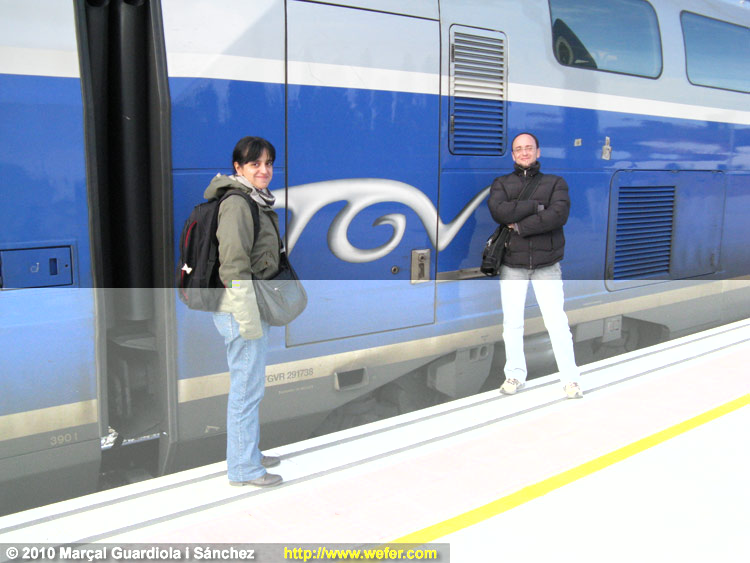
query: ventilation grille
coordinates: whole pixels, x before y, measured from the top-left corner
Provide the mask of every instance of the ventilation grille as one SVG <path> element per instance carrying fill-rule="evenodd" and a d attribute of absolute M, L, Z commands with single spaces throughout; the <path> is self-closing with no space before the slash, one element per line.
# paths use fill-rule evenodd
<path fill-rule="evenodd" d="M 616 280 L 657 277 L 669 274 L 670 268 L 675 198 L 675 186 L 652 187 L 620 187 L 618 199 L 614 265 L 612 278 Z"/>
<path fill-rule="evenodd" d="M 500 155 L 504 153 L 506 140 L 506 44 L 504 34 L 497 32 L 488 32 L 482 36 L 452 28 L 451 69 L 451 116 L 450 147 L 454 154 Z"/>

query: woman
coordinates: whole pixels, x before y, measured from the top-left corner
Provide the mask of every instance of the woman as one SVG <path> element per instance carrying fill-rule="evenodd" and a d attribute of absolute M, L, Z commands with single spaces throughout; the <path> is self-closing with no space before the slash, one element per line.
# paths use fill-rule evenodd
<path fill-rule="evenodd" d="M 260 227 L 255 238 L 253 216 L 248 201 L 240 195 L 227 197 L 220 203 L 217 233 L 220 265 L 219 274 L 225 289 L 218 312 L 214 313 L 214 323 L 225 341 L 231 379 L 227 413 L 227 454 L 228 476 L 231 485 L 275 486 L 282 482 L 282 476 L 266 472 L 266 468 L 279 465 L 280 458 L 262 455 L 259 449 L 259 406 L 264 394 L 266 361 L 269 325 L 260 317 L 252 281 L 253 276 L 264 279 L 274 276 L 279 267 L 280 245 L 278 234 L 278 218 L 273 208 L 274 198 L 267 189 L 272 178 L 275 149 L 271 143 L 259 137 L 245 137 L 237 143 L 232 158 L 235 174 L 230 176 L 218 174 L 211 182 L 203 194 L 206 199 L 220 197 L 229 189 L 243 190 L 258 205 Z"/>

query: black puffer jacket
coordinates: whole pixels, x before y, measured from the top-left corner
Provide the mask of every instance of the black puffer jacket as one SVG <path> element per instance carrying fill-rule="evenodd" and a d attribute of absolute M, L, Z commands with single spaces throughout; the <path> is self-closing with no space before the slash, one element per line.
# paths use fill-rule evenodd
<path fill-rule="evenodd" d="M 569 215 L 570 203 L 567 183 L 562 177 L 548 174 L 543 174 L 539 183 L 532 194 L 524 201 L 517 200 L 524 187 L 539 172 L 540 166 L 538 161 L 527 170 L 516 165 L 514 172 L 497 178 L 492 183 L 488 204 L 492 216 L 498 223 L 507 225 L 515 223 L 519 232 L 513 229 L 504 255 L 503 264 L 512 267 L 533 269 L 551 265 L 563 259 L 565 241 L 562 229 Z"/>

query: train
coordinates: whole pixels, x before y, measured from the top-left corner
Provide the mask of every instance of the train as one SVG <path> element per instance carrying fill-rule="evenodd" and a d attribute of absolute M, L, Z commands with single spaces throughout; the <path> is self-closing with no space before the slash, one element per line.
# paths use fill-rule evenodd
<path fill-rule="evenodd" d="M 133 463 L 127 452 L 140 451 L 146 462 L 132 471 L 154 477 L 224 457 L 228 376 L 224 347 L 208 313 L 188 309 L 178 300 L 174 284 L 181 226 L 214 174 L 231 172 L 231 150 L 238 139 L 251 134 L 269 139 L 277 149 L 272 189 L 288 254 L 308 293 L 309 307 L 291 325 L 271 328 L 265 397 L 261 409 L 263 447 L 298 441 L 351 425 L 474 394 L 498 384 L 504 358 L 499 282 L 479 272 L 482 248 L 495 227 L 485 203 L 492 179 L 512 170 L 511 140 L 526 130 L 540 138 L 542 171 L 563 176 L 570 186 L 571 205 L 563 270 L 567 310 L 580 363 L 749 316 L 750 302 L 750 6 L 743 0 L 116 0 L 0 0 L 0 190 L 0 514 L 96 491 L 110 470 Z M 530 367 L 548 365 L 551 354 L 538 308 L 530 294 L 527 305 L 526 342 Z"/>

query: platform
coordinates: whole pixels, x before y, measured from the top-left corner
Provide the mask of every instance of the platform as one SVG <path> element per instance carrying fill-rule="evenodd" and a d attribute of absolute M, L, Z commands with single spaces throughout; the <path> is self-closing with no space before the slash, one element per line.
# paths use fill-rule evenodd
<path fill-rule="evenodd" d="M 227 485 L 225 464 L 220 463 L 0 518 L 0 544 L 21 543 L 206 543 L 333 544 L 450 543 L 450 561 L 574 562 L 750 561 L 747 527 L 750 522 L 750 375 L 746 366 L 750 353 L 750 319 L 582 367 L 584 399 L 568 400 L 555 374 L 534 380 L 515 396 L 503 396 L 495 391 L 270 451 L 282 457 L 283 486 L 274 489 L 236 488 Z"/>

